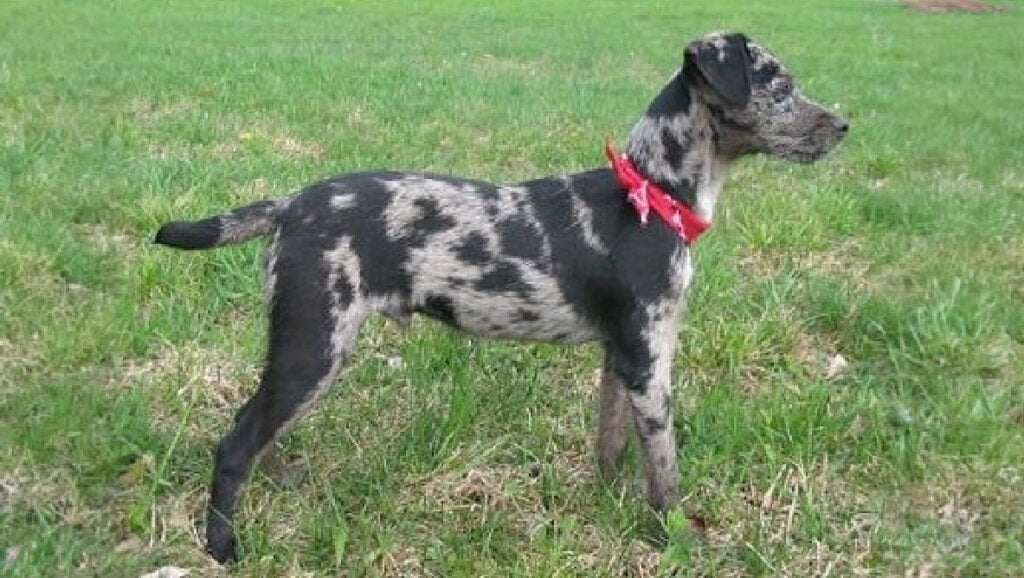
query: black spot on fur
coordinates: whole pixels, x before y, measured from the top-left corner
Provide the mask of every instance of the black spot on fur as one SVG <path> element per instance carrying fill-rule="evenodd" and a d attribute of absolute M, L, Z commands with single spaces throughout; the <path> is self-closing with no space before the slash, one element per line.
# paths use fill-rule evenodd
<path fill-rule="evenodd" d="M 487 292 L 501 292 L 514 293 L 522 297 L 530 297 L 535 289 L 522 278 L 521 271 L 515 264 L 508 262 L 501 262 L 486 273 L 473 285 L 476 290 Z"/>
<path fill-rule="evenodd" d="M 421 247 L 425 245 L 430 235 L 455 227 L 457 223 L 453 217 L 442 213 L 438 203 L 435 199 L 427 198 L 419 198 L 412 202 L 419 209 L 420 214 L 406 225 L 406 230 L 402 240 L 410 247 Z"/>
<path fill-rule="evenodd" d="M 722 126 L 731 128 L 736 131 L 745 133 L 753 131 L 751 125 L 739 121 L 720 107 L 714 105 L 709 103 L 708 108 L 711 113 Z M 721 141 L 719 132 L 711 135 L 717 145 Z M 699 138 L 704 139 L 707 135 L 701 134 Z"/>
<path fill-rule="evenodd" d="M 500 212 L 498 206 L 500 199 L 497 190 L 497 188 L 492 185 L 487 184 L 486 186 L 481 186 L 478 191 L 483 201 L 486 214 L 493 219 L 497 218 Z"/>
<path fill-rule="evenodd" d="M 342 231 L 351 237 L 351 246 L 362 263 L 373 265 L 360 267 L 361 285 L 369 294 L 388 294 L 409 295 L 410 278 L 404 269 L 409 259 L 410 243 L 403 239 L 396 242 L 389 238 L 385 226 L 384 213 L 395 195 L 384 186 L 387 181 L 400 179 L 404 176 L 397 173 L 386 172 L 382 173 L 356 173 L 315 185 L 294 199 L 290 208 L 296 209 L 296 214 L 317 214 L 329 230 Z M 356 203 L 342 211 L 330 208 L 330 199 L 335 193 L 339 183 L 356 194 Z M 300 222 L 287 223 L 294 236 L 304 228 Z"/>
<path fill-rule="evenodd" d="M 515 322 L 522 322 L 524 323 L 535 322 L 539 320 L 541 316 L 537 312 L 525 309 L 519 309 L 516 313 L 514 319 Z"/>
<path fill-rule="evenodd" d="M 638 330 L 638 327 L 630 328 L 630 320 L 618 320 L 620 327 L 612 326 L 610 330 L 618 332 L 608 344 L 607 352 L 609 368 L 621 379 L 625 389 L 638 393 L 644 394 L 649 386 L 651 378 L 651 371 L 654 361 L 654 357 L 648 345 L 641 340 L 634 339 L 630 340 L 627 336 Z"/>
<path fill-rule="evenodd" d="M 498 202 L 499 198 L 497 187 L 490 183 L 481 183 L 476 183 L 476 190 L 482 199 L 489 204 L 494 204 Z"/>
<path fill-rule="evenodd" d="M 458 326 L 453 302 L 450 298 L 440 295 L 430 295 L 424 300 L 424 304 L 416 309 L 417 312 L 424 314 L 452 326 Z"/>
<path fill-rule="evenodd" d="M 421 215 L 410 224 L 415 227 L 426 232 L 434 233 L 450 229 L 458 224 L 452 216 L 443 214 L 440 209 L 438 202 L 434 199 L 428 198 L 419 198 L 412 203 L 422 211 Z"/>
<path fill-rule="evenodd" d="M 778 64 L 774 62 L 769 61 L 762 64 L 760 68 L 752 69 L 751 74 L 751 83 L 755 86 L 763 86 L 767 85 L 780 74 L 780 68 Z"/>
<path fill-rule="evenodd" d="M 540 262 L 543 252 L 543 241 L 536 228 L 527 223 L 523 218 L 516 216 L 499 222 L 496 227 L 499 235 L 503 254 L 513 257 L 519 257 L 534 262 Z"/>
<path fill-rule="evenodd" d="M 662 90 L 652 102 L 645 115 L 652 118 L 673 118 L 680 115 L 688 115 L 691 107 L 691 99 L 690 92 L 683 74 L 677 74 Z"/>
<path fill-rule="evenodd" d="M 339 276 L 335 282 L 334 289 L 336 295 L 339 303 L 344 304 L 349 304 L 353 300 L 354 294 L 353 296 L 354 289 L 348 279 L 343 276 Z"/>
<path fill-rule="evenodd" d="M 660 432 L 666 428 L 666 424 L 662 421 L 656 418 L 647 417 L 640 420 L 640 426 L 639 430 L 642 436 L 646 437 Z"/>
<path fill-rule="evenodd" d="M 524 184 L 532 193 L 533 212 L 549 245 L 554 274 L 565 302 L 573 306 L 575 312 L 611 342 L 630 342 L 638 329 L 636 310 L 665 290 L 670 282 L 665 264 L 679 245 L 678 237 L 663 223 L 640 228 L 635 212 L 610 169 L 597 169 L 563 178 L 532 181 Z M 573 196 L 590 209 L 593 230 L 617 258 L 598 252 L 584 238 L 572 200 Z M 645 351 L 623 352 L 616 366 L 622 366 L 619 375 L 628 376 L 636 387 L 643 387 L 645 376 L 635 375 L 651 354 Z M 628 287 L 623 284 L 624 279 L 630 280 Z"/>
<path fill-rule="evenodd" d="M 490 264 L 493 260 L 493 256 L 487 246 L 487 238 L 478 231 L 474 231 L 461 238 L 458 243 L 453 248 L 453 252 L 460 261 L 468 265 L 477 266 L 484 266 Z"/>
<path fill-rule="evenodd" d="M 671 166 L 674 171 L 680 171 L 685 150 L 685 146 L 689 143 L 681 143 L 668 125 L 662 127 L 661 134 L 661 141 L 665 151 L 665 160 Z"/>

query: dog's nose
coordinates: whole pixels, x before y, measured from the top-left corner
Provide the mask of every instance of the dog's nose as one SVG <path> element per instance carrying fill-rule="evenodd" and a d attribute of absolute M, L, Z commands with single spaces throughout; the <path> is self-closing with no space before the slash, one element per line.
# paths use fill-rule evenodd
<path fill-rule="evenodd" d="M 836 118 L 833 122 L 834 127 L 840 132 L 845 134 L 848 131 L 849 127 L 848 123 L 844 120 L 840 118 Z"/>

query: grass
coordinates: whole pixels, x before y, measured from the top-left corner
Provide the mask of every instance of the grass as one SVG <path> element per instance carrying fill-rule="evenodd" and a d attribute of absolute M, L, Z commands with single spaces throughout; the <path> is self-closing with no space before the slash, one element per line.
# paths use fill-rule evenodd
<path fill-rule="evenodd" d="M 1024 192 L 1023 3 L 992 15 L 919 15 L 894 2 L 646 3 L 642 9 L 609 2 L 506 2 L 477 6 L 456 2 L 73 2 L 0 1 L 0 480 L 0 574 L 24 576 L 134 576 L 171 564 L 201 575 L 226 574 L 202 553 L 200 529 L 212 447 L 253 387 L 264 342 L 256 243 L 200 255 L 154 249 L 148 241 L 162 220 L 202 215 L 290 190 L 323 175 L 379 167 L 421 169 L 507 181 L 600 165 L 604 135 L 622 137 L 681 57 L 685 41 L 710 29 L 742 29 L 781 55 L 813 98 L 838 106 L 854 128 L 838 155 L 810 168 L 751 158 L 734 171 L 713 231 L 697 246 L 698 274 L 678 356 L 677 407 L 685 501 L 669 518 L 665 546 L 650 543 L 634 457 L 622 483 L 606 485 L 594 476 L 589 437 L 595 428 L 594 349 L 488 342 L 459 336 L 424 320 L 405 333 L 381 321 L 367 327 L 358 356 L 318 411 L 279 444 L 275 458 L 255 472 L 240 511 L 241 575 L 649 575 L 677 570 L 684 575 L 1020 575 L 1024 566 Z M 838 376 L 827 371 L 837 354 L 850 363 Z"/>

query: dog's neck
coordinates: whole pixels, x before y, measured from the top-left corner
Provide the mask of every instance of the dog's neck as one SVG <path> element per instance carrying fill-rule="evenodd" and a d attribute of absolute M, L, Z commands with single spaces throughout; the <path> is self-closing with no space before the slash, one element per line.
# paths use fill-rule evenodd
<path fill-rule="evenodd" d="M 716 149 L 714 120 L 710 110 L 681 70 L 676 72 L 632 130 L 626 151 L 640 173 L 664 189 L 672 196 L 693 210 L 704 220 L 711 222 L 719 194 L 727 173 L 731 159 Z"/>

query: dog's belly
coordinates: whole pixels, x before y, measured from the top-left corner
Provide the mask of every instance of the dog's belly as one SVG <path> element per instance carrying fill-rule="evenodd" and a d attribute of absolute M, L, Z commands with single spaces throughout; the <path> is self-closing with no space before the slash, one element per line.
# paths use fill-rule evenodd
<path fill-rule="evenodd" d="M 478 266 L 469 266 L 454 259 L 441 258 L 436 254 L 412 269 L 412 309 L 476 335 L 491 337 L 528 340 L 577 342 L 598 339 L 597 333 L 575 307 L 565 299 L 556 278 L 544 271 L 549 265 L 514 259 L 499 259 L 494 263 Z"/>
<path fill-rule="evenodd" d="M 486 337 L 529 340 L 580 342 L 596 339 L 596 333 L 566 303 L 550 304 L 531 303 L 515 297 L 496 295 L 481 296 L 470 293 L 456 296 L 452 299 L 452 314 L 449 318 L 441 317 L 445 321 L 472 334 Z M 433 315 L 431 311 L 424 312 Z"/>

